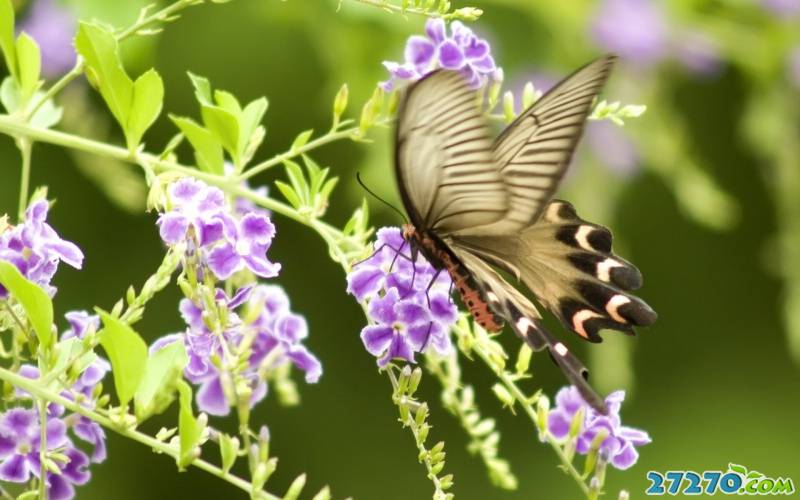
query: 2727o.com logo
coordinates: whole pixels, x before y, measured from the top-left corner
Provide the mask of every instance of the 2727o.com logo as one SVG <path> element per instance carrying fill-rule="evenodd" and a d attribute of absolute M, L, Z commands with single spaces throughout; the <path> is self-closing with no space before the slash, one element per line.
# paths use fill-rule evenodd
<path fill-rule="evenodd" d="M 730 495 L 791 495 L 796 491 L 792 479 L 787 477 L 772 478 L 754 470 L 748 471 L 746 467 L 736 464 L 730 463 L 727 471 L 705 471 L 701 473 L 693 471 L 668 471 L 664 473 L 653 471 L 647 472 L 647 478 L 652 484 L 644 491 L 648 495 L 699 495 L 703 494 L 712 495 L 719 493 Z"/>

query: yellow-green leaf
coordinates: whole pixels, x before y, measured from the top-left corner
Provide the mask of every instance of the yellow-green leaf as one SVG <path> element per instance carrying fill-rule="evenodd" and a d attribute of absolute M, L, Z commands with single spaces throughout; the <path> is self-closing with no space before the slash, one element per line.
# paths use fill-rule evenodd
<path fill-rule="evenodd" d="M 19 82 L 22 102 L 27 103 L 30 98 L 38 89 L 40 82 L 41 59 L 39 47 L 34 39 L 24 32 L 19 35 L 16 46 L 19 70 Z"/>
<path fill-rule="evenodd" d="M 179 434 L 180 450 L 177 462 L 180 469 L 182 470 L 192 463 L 195 457 L 194 450 L 198 445 L 203 433 L 203 427 L 194 416 L 192 412 L 192 389 L 185 381 L 179 380 L 177 386 L 179 394 Z"/>
<path fill-rule="evenodd" d="M 53 322 L 53 308 L 51 299 L 45 291 L 36 284 L 26 279 L 14 265 L 6 261 L 0 261 L 0 282 L 19 303 L 23 308 L 42 346 L 49 347 L 53 344 L 54 338 L 51 326 Z"/>
<path fill-rule="evenodd" d="M 188 361 L 183 341 L 177 341 L 167 345 L 147 358 L 141 382 L 134 395 L 135 411 L 138 420 L 142 421 L 151 415 L 160 413 L 166 409 L 172 401 L 177 384 Z"/>
<path fill-rule="evenodd" d="M 125 406 L 130 402 L 137 390 L 142 380 L 148 355 L 147 346 L 138 333 L 133 330 L 128 324 L 96 307 L 96 311 L 100 316 L 103 323 L 103 328 L 99 333 L 100 343 L 106 352 L 111 363 L 115 387 L 121 406 Z"/>
<path fill-rule="evenodd" d="M 16 79 L 17 73 L 16 50 L 14 40 L 14 29 L 15 17 L 14 8 L 10 0 L 0 0 L 0 44 L 9 72 Z"/>
<path fill-rule="evenodd" d="M 151 126 L 161 112 L 164 94 L 164 87 L 161 77 L 153 68 L 138 77 L 133 86 L 133 95 L 127 127 L 128 148 L 136 147 L 147 129 Z"/>

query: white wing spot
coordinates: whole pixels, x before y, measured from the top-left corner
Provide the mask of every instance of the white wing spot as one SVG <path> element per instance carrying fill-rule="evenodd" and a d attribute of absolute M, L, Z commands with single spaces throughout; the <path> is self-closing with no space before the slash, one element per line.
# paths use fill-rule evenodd
<path fill-rule="evenodd" d="M 524 333 L 528 331 L 528 329 L 534 326 L 532 322 L 527 318 L 523 317 L 516 321 L 517 330 Z"/>
<path fill-rule="evenodd" d="M 497 296 L 494 292 L 490 291 L 488 291 L 486 295 L 490 302 L 497 303 L 499 303 L 499 300 Z"/>
<path fill-rule="evenodd" d="M 563 343 L 559 342 L 554 345 L 555 352 L 562 357 L 567 355 L 568 351 L 567 347 L 563 344 Z"/>
<path fill-rule="evenodd" d="M 610 282 L 610 273 L 612 268 L 618 267 L 622 267 L 622 264 L 615 260 L 610 258 L 606 258 L 605 260 L 597 264 L 596 272 L 597 278 L 605 282 Z"/>
<path fill-rule="evenodd" d="M 606 310 L 613 319 L 621 323 L 627 323 L 627 320 L 618 313 L 618 308 L 625 304 L 632 302 L 630 298 L 626 296 L 621 294 L 617 294 L 610 299 L 606 305 Z"/>
<path fill-rule="evenodd" d="M 560 220 L 558 214 L 561 207 L 561 203 L 550 203 L 547 209 L 544 217 L 546 221 L 553 222 L 557 222 Z"/>
<path fill-rule="evenodd" d="M 574 330 L 580 335 L 585 338 L 588 338 L 589 336 L 584 327 L 584 323 L 588 320 L 594 318 L 601 317 L 599 314 L 587 309 L 582 309 L 574 314 L 572 320 Z"/>
<path fill-rule="evenodd" d="M 588 250 L 594 250 L 588 240 L 588 236 L 591 234 L 594 229 L 593 226 L 583 225 L 578 228 L 575 235 L 575 239 L 581 248 Z"/>

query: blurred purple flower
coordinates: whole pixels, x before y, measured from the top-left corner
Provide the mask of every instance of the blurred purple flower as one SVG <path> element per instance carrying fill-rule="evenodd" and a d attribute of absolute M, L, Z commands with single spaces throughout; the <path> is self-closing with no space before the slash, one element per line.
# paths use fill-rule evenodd
<path fill-rule="evenodd" d="M 617 391 L 610 394 L 605 401 L 609 411 L 607 416 L 599 414 L 583 400 L 577 388 L 570 386 L 560 389 L 556 396 L 556 405 L 548 414 L 548 429 L 551 435 L 560 440 L 567 439 L 573 420 L 579 410 L 583 409 L 583 420 L 580 424 L 576 445 L 576 451 L 581 454 L 589 453 L 592 442 L 601 430 L 605 430 L 608 434 L 601 444 L 599 451 L 602 458 L 609 461 L 615 467 L 622 470 L 630 468 L 637 462 L 639 456 L 636 447 L 650 443 L 651 439 L 647 432 L 622 425 L 619 413 L 625 395 L 624 391 Z"/>
<path fill-rule="evenodd" d="M 639 170 L 639 156 L 633 142 L 626 134 L 623 128 L 609 121 L 590 121 L 586 129 L 586 141 L 595 159 L 611 171 L 623 177 L 631 176 Z"/>
<path fill-rule="evenodd" d="M 81 268 L 84 256 L 80 249 L 73 243 L 62 239 L 46 221 L 49 205 L 46 200 L 40 200 L 32 203 L 27 209 L 24 222 L 7 230 L 0 235 L 0 260 L 5 260 L 14 264 L 26 278 L 45 288 L 52 296 L 55 292 L 55 288 L 50 286 L 50 282 L 57 270 L 59 262 L 63 261 L 77 269 Z M 0 285 L 0 297 L 6 296 L 7 291 Z"/>
<path fill-rule="evenodd" d="M 717 74 L 720 70 L 722 65 L 721 57 L 719 51 L 719 44 L 715 39 L 704 33 L 699 31 L 689 30 L 676 37 L 674 50 L 679 61 L 690 71 L 695 74 L 708 76 Z"/>
<path fill-rule="evenodd" d="M 225 390 L 224 384 L 229 384 L 230 374 L 220 372 L 213 359 L 224 359 L 223 340 L 234 352 L 246 339 L 250 344 L 250 354 L 247 365 L 236 373 L 249 383 L 252 393 L 250 400 L 251 407 L 262 400 L 267 394 L 267 385 L 261 373 L 285 363 L 291 363 L 305 373 L 305 380 L 309 383 L 317 382 L 322 373 L 322 366 L 318 359 L 306 349 L 302 342 L 308 335 L 305 319 L 289 310 L 289 299 L 279 286 L 258 285 L 241 289 L 230 299 L 221 289 L 215 293 L 216 306 L 227 310 L 228 324 L 226 330 L 220 335 L 210 331 L 203 321 L 203 309 L 188 299 L 183 299 L 179 308 L 188 327 L 184 333 L 168 335 L 157 340 L 149 349 L 154 352 L 173 342 L 183 341 L 190 359 L 184 372 L 187 379 L 200 386 L 195 397 L 199 409 L 209 414 L 223 416 L 228 414 L 231 406 L 237 404 L 228 396 L 234 392 L 232 386 Z M 245 325 L 234 310 L 243 305 L 252 311 L 260 311 L 251 323 Z"/>
<path fill-rule="evenodd" d="M 605 50 L 615 53 L 634 64 L 641 66 L 649 66 L 661 61 L 667 53 L 667 27 L 664 14 L 657 2 L 649 0 L 603 0 L 592 22 L 591 30 L 596 43 Z"/>
<path fill-rule="evenodd" d="M 472 30 L 459 21 L 455 21 L 450 24 L 450 35 L 448 35 L 445 21 L 439 18 L 432 18 L 427 21 L 425 29 L 426 36 L 413 35 L 408 39 L 404 53 L 404 63 L 384 61 L 384 65 L 390 73 L 390 79 L 381 83 L 384 90 L 389 91 L 393 90 L 398 80 L 416 80 L 437 68 L 441 68 L 460 71 L 473 88 L 482 87 L 492 78 L 497 68 L 491 54 L 491 49 L 487 41 L 476 36 Z"/>
<path fill-rule="evenodd" d="M 27 483 L 31 478 L 40 476 L 40 452 L 41 446 L 39 416 L 35 410 L 23 408 L 13 408 L 0 415 L 0 480 L 18 483 Z M 67 435 L 67 425 L 60 418 L 48 418 L 46 425 L 46 450 L 58 450 L 69 458 L 69 462 L 60 466 L 61 474 L 47 473 L 48 497 L 52 500 L 74 498 L 74 485 L 85 484 L 90 478 L 90 474 L 86 468 L 90 461 L 85 454 L 73 446 Z"/>
<path fill-rule="evenodd" d="M 18 30 L 26 32 L 37 42 L 41 51 L 41 72 L 47 77 L 59 75 L 71 69 L 77 58 L 72 44 L 77 25 L 77 19 L 73 12 L 60 2 L 53 0 L 33 0 L 26 16 L 18 24 Z"/>
<path fill-rule="evenodd" d="M 270 246 L 275 233 L 275 228 L 267 216 L 261 214 L 249 213 L 237 221 L 226 221 L 224 228 L 225 241 L 210 251 L 208 257 L 208 264 L 210 268 L 219 279 L 226 279 L 236 272 L 246 267 L 256 275 L 266 278 L 277 276 L 280 269 L 280 264 L 272 263 L 267 259 L 266 254 Z"/>
<path fill-rule="evenodd" d="M 377 357 L 379 366 L 384 366 L 395 357 L 414 363 L 415 352 L 425 352 L 431 345 L 439 354 L 447 354 L 452 347 L 448 329 L 457 320 L 457 309 L 450 299 L 449 292 L 452 282 L 447 272 L 438 273 L 420 254 L 413 264 L 410 259 L 408 243 L 403 239 L 400 229 L 395 227 L 385 227 L 378 231 L 373 254 L 365 260 L 355 265 L 347 277 L 348 284 L 347 291 L 360 302 L 368 301 L 368 315 L 373 324 L 365 326 L 361 332 L 361 338 L 368 352 Z"/>
<path fill-rule="evenodd" d="M 761 6 L 775 16 L 783 18 L 796 16 L 796 15 L 800 14 L 800 0 L 760 0 Z"/>
<path fill-rule="evenodd" d="M 788 76 L 791 83 L 796 88 L 800 89 L 800 46 L 795 46 L 790 52 L 788 58 Z"/>

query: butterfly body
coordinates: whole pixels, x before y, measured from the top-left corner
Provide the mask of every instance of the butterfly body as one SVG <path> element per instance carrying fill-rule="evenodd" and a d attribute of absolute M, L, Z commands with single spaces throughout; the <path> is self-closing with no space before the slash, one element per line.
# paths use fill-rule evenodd
<path fill-rule="evenodd" d="M 611 253 L 612 235 L 606 228 L 579 218 L 572 204 L 552 198 L 568 166 L 595 98 L 606 80 L 616 58 L 610 55 L 587 64 L 552 88 L 516 119 L 493 141 L 484 115 L 477 105 L 477 95 L 457 72 L 441 70 L 429 74 L 411 86 L 400 103 L 396 133 L 395 170 L 404 206 L 411 222 L 403 228 L 404 239 L 411 245 L 413 259 L 421 252 L 437 270 L 447 270 L 474 320 L 490 331 L 500 331 L 505 323 L 534 350 L 547 350 L 572 384 L 597 411 L 606 412 L 604 401 L 587 383 L 588 371 L 566 346 L 545 328 L 537 308 L 517 287 L 529 290 L 540 304 L 552 312 L 567 329 L 588 341 L 601 342 L 600 329 L 610 329 L 632 334 L 634 326 L 648 326 L 656 320 L 655 312 L 643 301 L 629 292 L 641 286 L 641 275 L 634 266 Z M 497 268 L 516 278 L 516 284 L 500 275 Z"/>
<path fill-rule="evenodd" d="M 442 241 L 431 233 L 419 231 L 412 225 L 408 224 L 403 227 L 403 235 L 412 247 L 418 249 L 435 268 L 441 270 L 446 270 L 451 277 L 454 286 L 461 298 L 462 303 L 466 306 L 477 323 L 490 332 L 501 332 L 505 324 L 502 317 L 494 312 L 491 307 L 488 294 L 481 288 L 468 269 L 462 264 Z"/>

